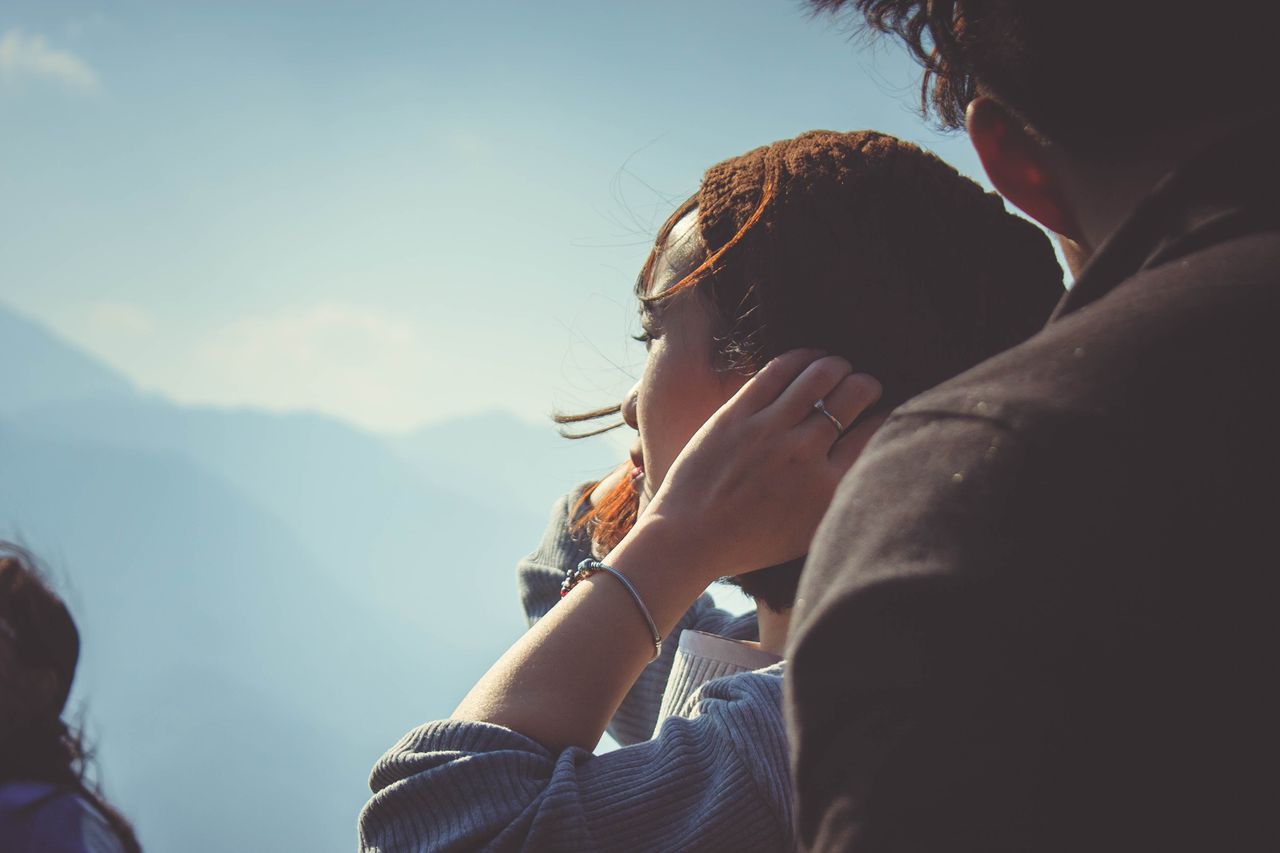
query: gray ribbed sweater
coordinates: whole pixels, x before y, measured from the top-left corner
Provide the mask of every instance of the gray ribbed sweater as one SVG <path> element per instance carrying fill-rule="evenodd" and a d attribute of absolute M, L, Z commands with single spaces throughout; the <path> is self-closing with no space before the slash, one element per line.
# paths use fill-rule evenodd
<path fill-rule="evenodd" d="M 680 650 L 668 637 L 663 655 L 643 672 L 608 728 L 624 748 L 598 756 L 574 747 L 556 754 L 517 732 L 493 724 L 445 720 L 427 723 L 411 731 L 376 764 L 370 780 L 374 795 L 360 816 L 361 849 L 387 851 L 539 849 L 599 851 L 787 850 L 793 848 L 787 748 L 781 706 L 782 664 L 705 680 L 735 667 Z M 569 509 L 580 490 L 558 501 L 543 542 L 518 568 L 522 599 L 531 623 L 554 605 L 565 569 L 585 557 L 569 533 Z M 734 617 L 715 607 L 709 595 L 703 595 L 671 632 L 675 638 L 686 628 L 742 639 L 755 636 L 755 616 Z M 667 701 L 661 728 L 653 733 L 665 692 Z M 670 691 L 665 689 L 674 664 L 676 671 Z"/>

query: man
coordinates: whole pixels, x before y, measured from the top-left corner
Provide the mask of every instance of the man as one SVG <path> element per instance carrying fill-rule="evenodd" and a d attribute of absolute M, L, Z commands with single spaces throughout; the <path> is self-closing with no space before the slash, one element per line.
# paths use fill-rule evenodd
<path fill-rule="evenodd" d="M 1079 279 L 1036 337 L 899 408 L 845 479 L 814 541 L 794 612 L 787 696 L 801 839 L 807 849 L 877 851 L 1280 850 L 1280 564 L 1274 539 L 1280 512 L 1280 425 L 1274 401 L 1280 387 L 1280 171 L 1273 36 L 1255 3 L 1019 2 L 1012 0 L 810 0 L 816 9 L 862 13 L 873 28 L 903 37 L 926 68 L 924 97 L 946 127 L 965 126 L 994 186 L 1011 202 L 1061 236 Z"/>

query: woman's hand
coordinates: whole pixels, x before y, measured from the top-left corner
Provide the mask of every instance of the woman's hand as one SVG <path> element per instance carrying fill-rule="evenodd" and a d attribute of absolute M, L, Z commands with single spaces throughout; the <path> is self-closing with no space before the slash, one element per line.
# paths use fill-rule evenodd
<path fill-rule="evenodd" d="M 875 378 L 854 372 L 848 361 L 809 350 L 792 350 L 772 360 L 706 422 L 681 452 L 633 532 L 614 550 L 624 550 L 628 539 L 644 536 L 681 539 L 680 557 L 707 580 L 777 564 L 804 555 L 840 480 L 885 418 L 878 416 L 841 432 L 814 404 L 821 399 L 826 410 L 843 425 L 849 425 L 880 398 L 881 388 Z M 658 528 L 661 532 L 645 533 L 645 528 Z"/>

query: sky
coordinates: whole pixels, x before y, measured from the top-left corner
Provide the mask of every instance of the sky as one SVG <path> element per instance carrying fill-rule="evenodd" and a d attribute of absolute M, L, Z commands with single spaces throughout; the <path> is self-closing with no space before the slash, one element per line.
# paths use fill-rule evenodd
<path fill-rule="evenodd" d="M 964 136 L 936 134 L 914 111 L 918 70 L 895 44 L 874 45 L 825 18 L 813 19 L 799 0 L 618 0 L 614 2 L 211 2 L 6 0 L 0 12 L 0 302 L 56 330 L 148 389 L 184 403 L 322 412 L 378 432 L 396 432 L 462 415 L 501 409 L 533 422 L 551 412 L 612 404 L 628 389 L 642 360 L 631 287 L 657 228 L 712 163 L 809 129 L 877 129 L 919 142 L 979 180 L 981 169 Z"/>

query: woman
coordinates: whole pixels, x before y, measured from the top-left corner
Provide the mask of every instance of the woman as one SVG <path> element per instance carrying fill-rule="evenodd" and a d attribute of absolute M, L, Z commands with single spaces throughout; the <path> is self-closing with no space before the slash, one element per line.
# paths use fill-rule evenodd
<path fill-rule="evenodd" d="M 29 556 L 19 548 L 0 541 L 0 853 L 135 853 L 141 849 L 127 820 L 85 781 L 86 757 L 80 737 L 61 720 L 79 655 L 79 634 L 65 605 L 40 579 Z"/>
<path fill-rule="evenodd" d="M 374 768 L 373 797 L 361 816 L 361 841 L 368 849 L 786 849 L 794 846 L 781 698 L 786 631 L 803 553 L 837 485 L 890 407 L 1024 339 L 1041 326 L 1061 293 L 1061 275 L 1045 236 L 931 154 L 882 134 L 813 132 L 748 153 L 710 168 L 697 192 L 664 225 L 637 284 L 648 352 L 644 375 L 620 406 L 566 421 L 618 413 L 639 435 L 627 470 L 560 502 L 542 546 L 521 568 L 526 608 L 537 621 L 473 688 L 449 720 L 428 723 L 407 734 Z M 716 611 L 703 590 L 727 574 L 758 599 L 758 625 Z M 610 721 L 623 748 L 597 757 L 590 753 Z M 604 558 L 574 571 L 588 548 Z M 553 608 L 562 581 L 568 592 Z"/>

